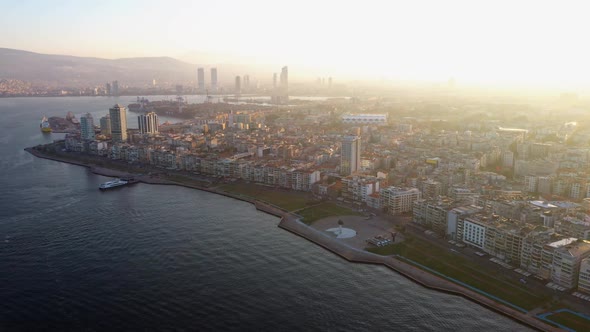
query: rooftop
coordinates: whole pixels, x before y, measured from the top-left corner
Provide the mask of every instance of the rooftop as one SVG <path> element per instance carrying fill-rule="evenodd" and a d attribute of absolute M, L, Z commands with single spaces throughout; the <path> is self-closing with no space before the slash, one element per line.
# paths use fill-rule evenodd
<path fill-rule="evenodd" d="M 535 206 L 548 209 L 558 208 L 558 206 L 556 205 L 554 205 L 546 201 L 530 201 L 528 202 Z"/>
<path fill-rule="evenodd" d="M 555 248 L 557 248 L 565 246 L 574 242 L 578 240 L 575 238 L 567 238 L 551 243 L 549 243 L 548 246 Z"/>

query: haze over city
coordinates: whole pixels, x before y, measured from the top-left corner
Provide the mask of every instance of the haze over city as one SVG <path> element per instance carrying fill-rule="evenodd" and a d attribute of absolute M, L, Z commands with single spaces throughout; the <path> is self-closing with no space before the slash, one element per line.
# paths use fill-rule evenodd
<path fill-rule="evenodd" d="M 590 65 L 588 4 L 574 1 L 253 1 L 0 1 L 0 201 L 0 331 L 104 331 L 120 330 L 277 331 L 590 331 Z"/>
<path fill-rule="evenodd" d="M 446 81 L 453 78 L 459 83 L 494 86 L 575 89 L 590 88 L 590 67 L 586 65 L 590 50 L 585 40 L 590 24 L 586 18 L 588 3 L 581 1 L 550 2 L 546 1 L 367 1 L 361 2 L 321 1 L 257 1 L 208 2 L 194 1 L 118 1 L 94 2 L 58 1 L 24 1 L 3 3 L 0 28 L 8 33 L 0 34 L 0 46 L 42 53 L 111 58 L 166 56 L 197 64 L 231 63 L 235 64 L 280 65 L 289 64 L 293 69 L 292 80 L 331 76 L 341 79 L 420 81 Z"/>

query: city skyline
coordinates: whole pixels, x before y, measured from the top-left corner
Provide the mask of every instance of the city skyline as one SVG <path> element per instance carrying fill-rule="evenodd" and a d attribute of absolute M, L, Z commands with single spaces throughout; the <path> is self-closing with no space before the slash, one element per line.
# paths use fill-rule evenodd
<path fill-rule="evenodd" d="M 523 1 L 516 4 L 502 1 L 484 4 L 475 4 L 465 1 L 444 2 L 422 1 L 410 3 L 370 1 L 360 6 L 330 2 L 315 3 L 311 12 L 306 3 L 290 3 L 285 6 L 270 2 L 209 4 L 177 1 L 168 3 L 128 1 L 124 3 L 82 4 L 66 1 L 47 3 L 30 1 L 3 5 L 7 18 L 0 23 L 2 30 L 14 32 L 0 36 L 0 46 L 44 53 L 113 58 L 148 56 L 169 56 L 193 63 L 213 65 L 223 63 L 256 63 L 270 65 L 282 65 L 289 63 L 300 76 L 318 70 L 320 75 L 359 78 L 440 81 L 455 78 L 458 82 L 512 86 L 557 87 L 569 88 L 590 86 L 590 77 L 584 64 L 590 50 L 581 42 L 588 27 L 583 15 L 587 6 L 581 2 L 568 2 L 558 7 L 550 2 Z M 252 43 L 249 38 L 256 30 L 266 39 L 288 41 L 278 48 L 271 43 Z M 104 24 L 105 17 L 115 20 L 123 17 L 136 23 L 124 26 Z M 194 22 L 192 15 L 204 7 L 213 15 L 205 15 Z M 305 17 L 314 24 L 294 24 L 297 17 Z M 160 16 L 174 17 L 164 23 L 155 24 Z M 44 12 L 41 20 L 33 22 L 34 12 Z M 332 15 L 337 4 L 339 15 Z M 276 15 L 286 10 L 290 15 Z"/>

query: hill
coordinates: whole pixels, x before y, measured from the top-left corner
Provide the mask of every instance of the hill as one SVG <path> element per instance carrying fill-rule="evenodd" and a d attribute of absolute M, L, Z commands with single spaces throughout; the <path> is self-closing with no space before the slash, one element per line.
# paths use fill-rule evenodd
<path fill-rule="evenodd" d="M 121 84 L 136 86 L 143 86 L 151 83 L 153 79 L 163 82 L 186 84 L 191 81 L 195 81 L 197 66 L 168 57 L 149 57 L 114 59 L 106 59 L 87 57 L 80 57 L 64 55 L 52 55 L 5 48 L 0 48 L 0 79 L 12 79 L 25 81 L 35 84 L 62 87 L 85 87 L 95 85 L 101 85 L 117 79 Z"/>

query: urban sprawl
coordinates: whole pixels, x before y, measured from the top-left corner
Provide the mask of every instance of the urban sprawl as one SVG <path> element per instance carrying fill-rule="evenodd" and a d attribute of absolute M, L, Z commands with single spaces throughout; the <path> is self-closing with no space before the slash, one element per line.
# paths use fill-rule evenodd
<path fill-rule="evenodd" d="M 128 129 L 126 122 L 128 108 L 116 104 L 97 123 L 89 113 L 80 118 L 80 131 L 65 136 L 65 151 L 98 156 L 133 164 L 204 175 L 227 181 L 244 181 L 293 190 L 312 192 L 315 196 L 333 200 L 360 210 L 412 217 L 412 224 L 438 239 L 442 238 L 474 248 L 497 258 L 500 263 L 519 267 L 525 275 L 533 275 L 550 283 L 560 290 L 590 295 L 590 220 L 590 175 L 587 171 L 590 161 L 590 131 L 563 117 L 547 114 L 536 118 L 530 106 L 519 104 L 474 104 L 458 99 L 444 103 L 441 98 L 431 101 L 389 98 L 371 99 L 346 98 L 318 101 L 312 104 L 289 106 L 285 73 L 281 73 L 281 102 L 274 106 L 243 110 L 222 111 L 217 107 L 177 124 L 161 124 L 145 98 L 139 98 L 134 111 L 138 112 L 138 129 Z M 236 90 L 240 88 L 240 80 L 236 79 Z"/>

